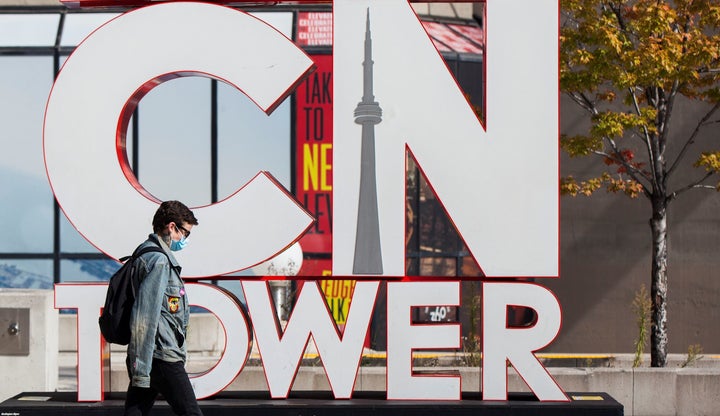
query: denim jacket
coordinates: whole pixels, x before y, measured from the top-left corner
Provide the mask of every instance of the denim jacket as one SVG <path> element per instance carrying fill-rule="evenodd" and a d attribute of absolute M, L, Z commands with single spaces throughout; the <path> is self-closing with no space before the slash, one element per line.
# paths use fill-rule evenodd
<path fill-rule="evenodd" d="M 189 317 L 189 306 L 183 282 L 179 276 L 179 264 L 166 244 L 155 234 L 151 234 L 146 241 L 141 244 L 138 249 L 150 245 L 160 246 L 168 255 L 158 252 L 145 253 L 139 259 L 140 284 L 131 315 L 131 338 L 127 352 L 127 365 L 132 386 L 150 388 L 150 374 L 153 358 L 169 362 L 186 362 L 186 336 Z"/>

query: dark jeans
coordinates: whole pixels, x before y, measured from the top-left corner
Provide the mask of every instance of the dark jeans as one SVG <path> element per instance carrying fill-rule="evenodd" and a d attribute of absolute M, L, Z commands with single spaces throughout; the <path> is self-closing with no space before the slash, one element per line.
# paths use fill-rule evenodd
<path fill-rule="evenodd" d="M 178 415 L 202 416 L 202 412 L 199 407 L 186 371 L 182 362 L 167 362 L 155 359 L 152 364 L 150 388 L 140 388 L 129 385 L 125 405 L 125 416 L 148 416 L 157 397 L 160 393 L 171 407 L 174 413 Z"/>

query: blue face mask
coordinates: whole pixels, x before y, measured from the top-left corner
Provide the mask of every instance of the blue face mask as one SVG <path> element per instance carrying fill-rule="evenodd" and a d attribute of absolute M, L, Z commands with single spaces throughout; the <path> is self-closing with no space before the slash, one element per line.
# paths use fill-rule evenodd
<path fill-rule="evenodd" d="M 186 247 L 188 243 L 187 239 L 184 235 L 179 241 L 177 240 L 171 240 L 171 244 L 170 247 L 171 251 L 179 251 Z"/>
<path fill-rule="evenodd" d="M 187 246 L 187 237 L 186 239 L 184 235 L 179 241 L 177 240 L 170 240 L 170 250 L 175 251 L 179 251 L 183 249 Z"/>

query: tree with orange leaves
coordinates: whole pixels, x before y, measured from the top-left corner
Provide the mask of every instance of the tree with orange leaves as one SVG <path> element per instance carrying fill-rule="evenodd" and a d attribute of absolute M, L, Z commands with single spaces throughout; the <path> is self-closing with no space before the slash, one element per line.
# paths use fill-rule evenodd
<path fill-rule="evenodd" d="M 651 212 L 650 225 L 652 236 L 651 298 L 652 302 L 651 345 L 651 367 L 665 367 L 667 360 L 667 320 L 668 238 L 667 217 L 670 204 L 685 192 L 696 189 L 720 189 L 716 176 L 720 171 L 720 151 L 700 152 L 693 147 L 700 132 L 720 121 L 720 6 L 720 0 L 561 0 L 563 19 L 561 30 L 560 69 L 560 89 L 588 114 L 591 126 L 585 134 L 561 137 L 561 147 L 571 157 L 601 157 L 606 168 L 589 178 L 565 177 L 561 179 L 561 192 L 566 195 L 591 195 L 601 188 L 633 198 L 643 197 L 650 202 Z M 696 127 L 686 134 L 672 130 L 674 111 L 681 99 L 701 103 L 703 110 L 692 123 Z M 691 164 L 698 169 L 697 178 L 672 188 L 670 178 L 677 174 L 679 166 Z"/>

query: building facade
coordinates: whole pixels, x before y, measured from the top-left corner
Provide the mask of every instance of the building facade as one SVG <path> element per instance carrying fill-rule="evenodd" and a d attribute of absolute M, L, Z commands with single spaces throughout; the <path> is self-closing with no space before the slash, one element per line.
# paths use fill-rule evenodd
<path fill-rule="evenodd" d="M 301 241 L 304 254 L 302 276 L 321 276 L 330 268 L 332 226 L 332 10 L 328 3 L 313 5 L 295 4 L 244 8 L 291 39 L 315 61 L 317 69 L 268 117 L 248 99 L 229 85 L 204 77 L 182 77 L 160 84 L 142 99 L 127 131 L 127 156 L 140 183 L 158 199 L 179 199 L 194 207 L 226 199 L 260 170 L 269 170 L 318 221 Z M 0 4 L 0 190 L 0 287 L 51 289 L 56 282 L 106 280 L 119 265 L 84 240 L 65 217 L 53 197 L 43 165 L 42 129 L 45 106 L 54 77 L 77 45 L 96 28 L 126 10 L 121 8 L 72 9 L 50 0 L 27 0 Z M 592 198 L 561 199 L 561 278 L 539 282 L 556 292 L 564 311 L 563 329 L 547 352 L 619 353 L 632 351 L 636 331 L 632 300 L 642 284 L 650 285 L 650 258 L 649 207 L 642 201 L 629 201 L 614 195 L 598 195 Z M 709 192 L 697 192 L 677 201 L 671 212 L 670 271 L 670 350 L 676 353 L 686 352 L 689 345 L 700 344 L 707 353 L 720 351 L 720 335 L 712 326 L 720 314 L 720 281 L 714 277 L 720 261 L 715 253 L 720 242 L 719 195 Z M 482 277 L 481 265 L 476 264 L 410 155 L 407 167 L 406 275 Z M 482 116 L 484 94 L 482 4 L 417 3 L 413 5 L 431 39 L 470 101 Z M 416 311 L 416 320 L 462 320 L 464 335 L 472 339 L 479 333 L 472 306 L 480 295 L 477 282 L 463 282 L 463 307 Z M 561 101 L 561 131 L 566 134 L 588 128 L 581 113 L 569 102 Z M 561 159 L 562 174 L 581 175 L 589 169 L 587 162 Z M 238 283 L 220 276 L 215 282 L 242 296 Z M 382 325 L 376 328 L 373 346 L 383 349 Z M 701 110 L 687 104 L 679 112 L 689 117 Z M 346 313 L 346 303 L 334 313 L 339 324 Z M 515 318 L 519 324 L 533 317 L 522 312 Z M 689 122 L 679 121 L 677 129 L 691 129 Z M 331 301 L 334 284 L 328 284 L 326 293 Z M 710 142 L 713 133 L 706 133 L 698 139 Z M 167 170 L 181 160 L 182 169 Z M 248 271 L 235 274 L 239 278 L 253 273 Z"/>

